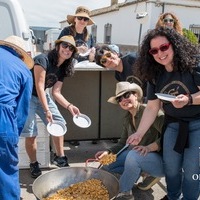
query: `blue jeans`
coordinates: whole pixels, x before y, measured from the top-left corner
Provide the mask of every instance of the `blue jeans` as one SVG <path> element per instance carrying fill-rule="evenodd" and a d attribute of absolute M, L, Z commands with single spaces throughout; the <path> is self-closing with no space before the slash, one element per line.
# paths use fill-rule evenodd
<path fill-rule="evenodd" d="M 24 127 L 20 136 L 23 137 L 33 137 L 38 135 L 37 123 L 36 114 L 39 116 L 44 123 L 46 125 L 47 125 L 46 114 L 45 114 L 42 106 L 38 97 L 32 95 L 31 101 L 30 102 L 28 118 L 27 119 Z M 51 99 L 49 94 L 46 94 L 46 98 L 47 100 L 48 106 L 53 116 L 53 119 L 56 120 L 66 123 L 66 122 L 62 116 L 53 100 Z"/>
<path fill-rule="evenodd" d="M 118 173 L 122 174 L 119 180 L 120 184 L 120 192 L 123 192 L 130 191 L 133 187 L 136 182 L 139 178 L 142 172 L 148 173 L 150 175 L 156 177 L 160 177 L 164 176 L 163 163 L 161 155 L 156 152 L 151 152 L 146 155 L 147 156 L 139 155 L 141 154 L 134 150 L 127 150 L 123 152 L 117 157 L 117 158 L 116 162 L 112 164 L 107 167 L 107 170 L 111 172 Z"/>
<path fill-rule="evenodd" d="M 168 125 L 164 135 L 163 150 L 163 154 L 164 168 L 166 177 L 167 189 L 167 195 L 169 200 L 179 200 L 182 192 L 183 200 L 197 200 L 199 196 L 200 192 L 200 180 L 195 180 L 194 175 L 200 176 L 200 148 L 199 150 L 200 144 L 200 120 L 196 120 L 189 123 L 189 148 L 185 149 L 183 154 L 178 153 L 173 150 L 176 140 L 178 134 L 179 124 L 177 123 L 172 123 Z"/>

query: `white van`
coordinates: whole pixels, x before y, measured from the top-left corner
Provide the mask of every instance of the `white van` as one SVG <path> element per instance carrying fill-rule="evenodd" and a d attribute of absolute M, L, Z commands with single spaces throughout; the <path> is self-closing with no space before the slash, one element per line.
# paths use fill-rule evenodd
<path fill-rule="evenodd" d="M 31 34 L 24 15 L 23 11 L 19 2 L 17 1 L 19 0 L 0 0 L 0 39 L 2 40 L 8 37 L 8 36 L 15 35 L 21 37 L 22 37 L 25 42 L 27 52 L 33 57 L 35 56 L 34 49 L 31 37 Z"/>
<path fill-rule="evenodd" d="M 45 37 L 43 47 L 43 51 L 46 52 L 47 52 L 53 49 L 55 45 L 54 43 L 57 39 L 61 31 L 61 29 L 51 28 L 53 29 L 49 29 L 45 31 Z"/>

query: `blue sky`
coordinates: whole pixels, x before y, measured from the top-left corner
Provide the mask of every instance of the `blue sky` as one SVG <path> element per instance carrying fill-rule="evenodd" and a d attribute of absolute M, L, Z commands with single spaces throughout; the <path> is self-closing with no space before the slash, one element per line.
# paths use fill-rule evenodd
<path fill-rule="evenodd" d="M 33 26 L 52 27 L 60 27 L 60 26 L 59 22 L 65 19 L 66 19 L 67 14 L 74 14 L 76 7 L 81 6 L 79 5 L 86 6 L 91 10 L 108 6 L 110 5 L 111 0 L 31 0 L 33 1 L 27 0 L 18 0 L 20 3 L 23 9 L 29 26 Z M 124 0 L 118 0 L 119 3 L 126 1 Z"/>

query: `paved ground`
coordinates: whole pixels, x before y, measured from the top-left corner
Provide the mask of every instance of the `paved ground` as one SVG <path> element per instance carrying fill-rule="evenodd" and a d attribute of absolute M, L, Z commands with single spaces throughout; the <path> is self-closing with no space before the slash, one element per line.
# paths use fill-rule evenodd
<path fill-rule="evenodd" d="M 94 144 L 90 141 L 81 141 L 79 146 L 75 147 L 66 142 L 65 144 L 65 148 L 66 156 L 67 154 L 69 160 L 70 166 L 85 166 L 85 161 L 89 158 L 94 158 L 94 154 L 98 151 L 103 150 L 109 146 L 115 144 L 111 141 L 109 140 L 107 141 L 100 141 L 99 140 L 97 144 Z M 163 197 L 166 193 L 165 185 L 165 181 L 163 177 L 160 182 L 152 187 L 150 190 L 146 191 L 142 191 L 136 188 L 133 189 L 134 199 L 137 200 L 158 200 Z M 29 173 L 29 169 L 20 169 L 20 174 L 21 196 L 21 200 L 36 200 L 36 199 L 32 191 L 32 187 L 33 181 L 36 179 L 31 178 Z M 52 165 L 48 168 L 42 169 L 43 174 L 48 171 L 57 167 L 53 165 Z"/>

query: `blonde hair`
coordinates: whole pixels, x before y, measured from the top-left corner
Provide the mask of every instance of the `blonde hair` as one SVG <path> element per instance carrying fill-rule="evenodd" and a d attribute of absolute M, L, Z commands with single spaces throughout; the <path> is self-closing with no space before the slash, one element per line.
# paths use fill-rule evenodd
<path fill-rule="evenodd" d="M 169 12 L 167 12 L 161 15 L 160 16 L 156 24 L 156 27 L 154 28 L 164 27 L 165 25 L 163 20 L 164 20 L 167 15 L 171 15 L 171 16 L 174 20 L 174 24 L 173 28 L 180 34 L 183 35 L 182 26 L 178 18 L 173 14 Z"/>

